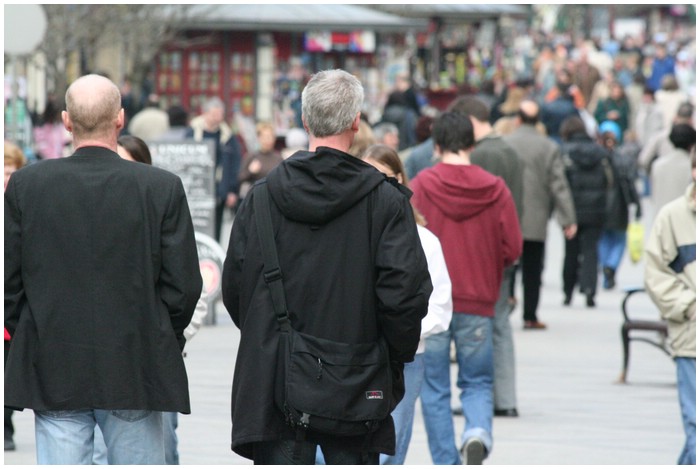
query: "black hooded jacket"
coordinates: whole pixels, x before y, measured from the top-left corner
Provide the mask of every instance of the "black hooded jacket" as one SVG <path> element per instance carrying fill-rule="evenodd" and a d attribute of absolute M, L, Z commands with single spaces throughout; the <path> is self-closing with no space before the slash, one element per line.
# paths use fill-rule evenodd
<path fill-rule="evenodd" d="M 603 226 L 606 220 L 607 193 L 613 182 L 611 168 L 606 150 L 585 134 L 576 134 L 563 144 L 562 152 L 565 162 L 566 174 L 573 197 L 576 213 L 576 218 L 579 225 L 592 225 Z"/>
<path fill-rule="evenodd" d="M 241 206 L 235 218 L 224 268 L 222 285 L 224 304 L 241 334 L 232 390 L 232 450 L 248 459 L 254 457 L 250 443 L 279 439 L 294 439 L 294 433 L 286 425 L 273 400 L 273 385 L 277 366 L 278 326 L 273 312 L 268 288 L 262 277 L 263 260 L 253 211 L 255 194 L 267 184 L 271 197 L 272 220 L 291 323 L 295 329 L 323 338 L 350 343 L 374 341 L 382 334 L 388 343 L 398 384 L 401 389 L 402 363 L 412 361 L 419 341 L 421 320 L 425 316 L 432 286 L 409 201 L 410 191 L 358 159 L 340 151 L 321 146 L 316 152 L 297 152 L 255 185 Z M 371 440 L 369 450 L 393 455 L 394 441 L 393 421 L 389 418 Z M 345 441 L 348 447 L 362 445 L 362 437 Z M 323 442 L 324 436 L 309 432 L 309 439 Z"/>

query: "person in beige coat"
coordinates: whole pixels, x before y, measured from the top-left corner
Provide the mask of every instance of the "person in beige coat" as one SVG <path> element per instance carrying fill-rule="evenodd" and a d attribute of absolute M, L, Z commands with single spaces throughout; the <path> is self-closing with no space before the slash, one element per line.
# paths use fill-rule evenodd
<path fill-rule="evenodd" d="M 544 253 L 548 222 L 553 208 L 567 238 L 574 237 L 577 229 L 575 212 L 571 192 L 564 171 L 564 167 L 559 148 L 552 140 L 542 135 L 537 129 L 539 118 L 539 106 L 534 101 L 526 100 L 521 103 L 518 113 L 518 128 L 511 134 L 502 138 L 516 150 L 523 165 L 523 214 L 522 218 L 523 250 L 521 261 L 523 289 L 523 317 L 526 329 L 543 329 L 547 326 L 538 320 L 537 313 L 541 283 L 541 275 L 544 264 Z"/>
<path fill-rule="evenodd" d="M 695 465 L 696 417 L 695 405 L 696 397 L 696 220 L 695 151 L 691 155 L 691 162 L 693 182 L 687 189 L 684 195 L 670 202 L 663 207 L 656 217 L 645 248 L 646 260 L 644 279 L 646 290 L 660 311 L 661 317 L 667 322 L 670 344 L 677 370 L 677 385 L 681 411 L 686 437 L 685 444 L 677 464 Z"/>

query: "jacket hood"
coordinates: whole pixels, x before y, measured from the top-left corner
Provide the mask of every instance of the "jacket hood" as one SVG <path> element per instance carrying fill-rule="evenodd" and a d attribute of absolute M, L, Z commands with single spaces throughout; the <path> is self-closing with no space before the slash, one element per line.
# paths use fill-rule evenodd
<path fill-rule="evenodd" d="M 599 165 L 603 159 L 607 157 L 607 150 L 595 142 L 587 136 L 581 135 L 575 136 L 569 141 L 564 143 L 563 148 L 563 154 L 568 156 L 573 163 L 582 168 L 589 169 Z"/>
<path fill-rule="evenodd" d="M 425 197 L 449 218 L 458 221 L 466 220 L 477 215 L 495 203 L 506 188 L 505 183 L 501 183 L 500 178 L 494 176 L 475 165 L 462 166 L 439 163 L 430 170 L 420 172 L 422 184 L 426 187 Z"/>
<path fill-rule="evenodd" d="M 368 164 L 344 152 L 327 147 L 319 147 L 316 152 L 299 151 L 272 170 L 267 177 L 268 186 L 272 199 L 285 217 L 298 222 L 320 225 L 327 223 L 345 212 L 386 179 L 384 175 Z"/>

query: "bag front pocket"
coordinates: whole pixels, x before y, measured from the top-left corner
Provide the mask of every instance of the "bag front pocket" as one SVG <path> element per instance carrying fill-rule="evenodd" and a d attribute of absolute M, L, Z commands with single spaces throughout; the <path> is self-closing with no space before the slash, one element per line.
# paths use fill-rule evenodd
<path fill-rule="evenodd" d="M 384 419 L 388 414 L 391 398 L 391 373 L 386 350 L 380 342 L 356 344 L 347 344 L 327 340 L 292 331 L 290 336 L 291 344 L 290 357 L 286 383 L 287 405 L 299 411 L 327 418 L 350 421 L 363 421 Z"/>

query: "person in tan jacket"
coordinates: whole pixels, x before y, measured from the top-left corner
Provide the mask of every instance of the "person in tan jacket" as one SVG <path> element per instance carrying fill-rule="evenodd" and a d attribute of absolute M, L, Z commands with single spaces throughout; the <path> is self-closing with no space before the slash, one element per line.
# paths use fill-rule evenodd
<path fill-rule="evenodd" d="M 695 465 L 696 387 L 696 222 L 695 151 L 691 156 L 693 182 L 687 189 L 684 195 L 666 204 L 656 216 L 645 250 L 646 261 L 644 280 L 646 289 L 660 311 L 661 317 L 667 321 L 672 354 L 676 363 L 679 400 L 686 437 L 685 445 L 677 463 Z"/>

